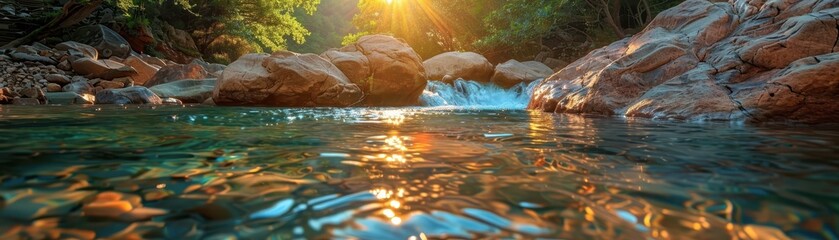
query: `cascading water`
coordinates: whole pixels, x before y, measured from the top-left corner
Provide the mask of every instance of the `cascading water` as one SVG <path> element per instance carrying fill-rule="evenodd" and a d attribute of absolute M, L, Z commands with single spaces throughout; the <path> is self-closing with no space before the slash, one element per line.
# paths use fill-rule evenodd
<path fill-rule="evenodd" d="M 453 84 L 449 84 L 439 81 L 429 81 L 427 86 L 421 97 L 421 102 L 424 106 L 437 107 L 449 106 L 456 107 L 462 107 L 486 109 L 522 109 L 526 108 L 534 89 L 542 80 L 539 80 L 528 83 L 521 83 L 509 89 L 505 89 L 492 83 L 484 83 L 457 79 Z"/>

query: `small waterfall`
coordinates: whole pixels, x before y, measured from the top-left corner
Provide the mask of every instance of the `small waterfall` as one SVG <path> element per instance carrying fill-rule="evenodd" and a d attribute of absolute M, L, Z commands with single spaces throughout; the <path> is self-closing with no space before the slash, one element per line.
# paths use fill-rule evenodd
<path fill-rule="evenodd" d="M 526 109 L 534 89 L 542 80 L 534 81 L 530 83 L 521 83 L 509 89 L 505 89 L 491 83 L 483 83 L 458 79 L 452 85 L 439 81 L 429 81 L 427 86 L 421 97 L 421 102 L 424 106 L 439 107 L 445 106 L 462 107 L 486 109 Z"/>

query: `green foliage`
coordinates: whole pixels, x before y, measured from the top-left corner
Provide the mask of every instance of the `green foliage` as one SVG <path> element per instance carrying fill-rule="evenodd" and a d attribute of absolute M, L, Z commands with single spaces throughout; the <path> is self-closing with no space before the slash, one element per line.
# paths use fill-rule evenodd
<path fill-rule="evenodd" d="M 135 30 L 143 26 L 151 26 L 152 30 L 161 26 L 152 25 L 158 20 L 165 22 L 191 33 L 200 51 L 206 56 L 215 56 L 215 52 L 209 52 L 211 45 L 226 41 L 230 43 L 229 38 L 237 39 L 235 45 L 243 49 L 259 51 L 274 51 L 287 49 L 289 40 L 302 45 L 310 33 L 298 20 L 296 16 L 303 15 L 312 15 L 320 4 L 320 0 L 108 0 L 107 4 L 121 12 L 121 24 L 130 30 Z M 229 53 L 241 52 L 237 50 Z M 239 56 L 227 56 L 235 58 Z"/>
<path fill-rule="evenodd" d="M 343 37 L 356 31 L 355 27 L 350 20 L 358 10 L 355 4 L 346 4 L 347 0 L 322 0 L 315 14 L 310 15 L 303 12 L 296 12 L 295 17 L 312 33 L 307 36 L 304 44 L 300 44 L 296 42 L 290 42 L 288 49 L 295 52 L 308 53 L 319 53 L 331 48 L 337 48 L 342 46 L 342 41 Z"/>

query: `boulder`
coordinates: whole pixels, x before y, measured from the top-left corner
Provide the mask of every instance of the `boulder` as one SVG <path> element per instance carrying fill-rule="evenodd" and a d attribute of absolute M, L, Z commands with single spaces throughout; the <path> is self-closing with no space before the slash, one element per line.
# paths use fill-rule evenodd
<path fill-rule="evenodd" d="M 83 95 L 86 94 L 92 94 L 94 93 L 94 89 L 93 85 L 92 85 L 86 81 L 77 81 L 79 82 L 74 82 L 63 86 L 63 91 L 66 92 L 70 92 L 79 94 Z"/>
<path fill-rule="evenodd" d="M 57 50 L 66 51 L 69 55 L 73 57 L 71 61 L 87 57 L 95 60 L 99 60 L 99 55 L 97 49 L 91 46 L 84 44 L 72 41 L 67 41 L 56 45 L 55 47 Z"/>
<path fill-rule="evenodd" d="M 72 69 L 78 74 L 84 75 L 90 78 L 112 79 L 117 78 L 131 76 L 137 74 L 137 72 L 134 68 L 125 65 L 121 63 L 110 60 L 96 60 L 89 58 L 82 58 L 72 62 Z"/>
<path fill-rule="evenodd" d="M 121 36 L 116 32 L 109 28 L 100 24 L 80 27 L 71 34 L 69 38 L 77 42 L 83 43 L 94 47 L 98 51 L 100 58 L 109 58 L 113 56 L 124 58 L 128 57 L 131 52 L 130 44 Z"/>
<path fill-rule="evenodd" d="M 835 44 L 839 38 L 839 2 L 799 1 L 760 1 L 734 0 L 726 2 L 713 2 L 698 0 L 690 0 L 661 13 L 641 32 L 631 37 L 594 51 L 551 76 L 535 89 L 529 108 L 553 112 L 584 113 L 698 121 L 725 120 L 764 122 L 771 121 L 787 121 L 812 123 L 827 122 L 839 122 L 839 105 L 835 104 L 839 91 L 839 47 Z"/>
<path fill-rule="evenodd" d="M 459 78 L 483 82 L 489 82 L 493 74 L 493 65 L 482 55 L 472 52 L 446 52 L 433 57 L 423 62 L 427 78 L 431 80 L 443 80 L 446 74 L 456 79 Z"/>
<path fill-rule="evenodd" d="M 139 86 L 132 87 L 117 89 L 107 89 L 97 92 L 95 96 L 96 104 L 155 104 L 157 105 L 162 104 L 162 99 L 147 88 Z"/>
<path fill-rule="evenodd" d="M 99 81 L 96 85 L 97 87 L 101 87 L 103 89 L 112 89 L 121 88 L 125 87 L 125 84 L 121 82 L 114 81 L 102 80 L 103 81 Z"/>
<path fill-rule="evenodd" d="M 138 85 L 143 85 L 154 77 L 160 69 L 160 68 L 152 65 L 148 63 L 141 58 L 136 56 L 130 56 L 123 61 L 124 64 L 133 68 L 137 71 L 137 74 L 132 76 L 134 83 Z"/>
<path fill-rule="evenodd" d="M 70 83 L 71 82 L 70 78 L 64 75 L 60 74 L 49 74 L 45 76 L 45 78 L 49 83 L 53 83 L 61 85 L 65 85 Z"/>
<path fill-rule="evenodd" d="M 495 67 L 495 71 L 492 76 L 491 81 L 496 84 L 505 88 L 509 88 L 521 83 L 529 83 L 536 80 L 545 78 L 551 75 L 554 72 L 549 67 L 539 62 L 532 61 L 524 62 L 520 62 L 516 60 L 510 60 Z"/>
<path fill-rule="evenodd" d="M 342 52 L 336 49 L 332 49 L 321 54 L 322 57 L 328 60 L 344 73 L 351 82 L 355 83 L 359 83 L 364 81 L 371 76 L 370 64 L 368 58 L 360 52 Z"/>
<path fill-rule="evenodd" d="M 203 80 L 182 80 L 158 85 L 151 87 L 150 90 L 162 98 L 173 98 L 178 99 L 185 103 L 202 103 L 212 96 L 217 80 L 215 79 L 205 79 Z"/>
<path fill-rule="evenodd" d="M 41 63 L 49 65 L 56 65 L 57 61 L 48 57 L 42 56 L 35 54 L 28 53 L 22 52 L 14 52 L 10 54 L 10 55 L 13 60 L 21 62 L 34 62 Z"/>
<path fill-rule="evenodd" d="M 22 98 L 26 98 L 35 99 L 41 102 L 42 103 L 46 103 L 45 92 L 40 88 L 36 87 L 33 87 L 29 88 L 25 88 L 17 92 L 21 95 Z"/>
<path fill-rule="evenodd" d="M 59 92 L 63 90 L 61 85 L 54 83 L 48 83 L 46 86 L 47 93 L 48 92 Z"/>
<path fill-rule="evenodd" d="M 371 106 L 407 106 L 419 104 L 419 97 L 425 88 L 427 81 L 421 57 L 405 42 L 390 36 L 380 35 L 368 35 L 360 38 L 357 42 L 339 49 L 341 52 L 354 53 L 360 53 L 367 58 L 370 73 L 367 77 L 354 81 L 363 90 L 365 96 L 362 105 Z M 358 73 L 350 73 L 354 75 Z"/>
<path fill-rule="evenodd" d="M 273 54 L 248 54 L 229 65 L 217 82 L 213 95 L 214 102 L 219 105 L 261 106 L 304 107 L 331 106 L 350 106 L 359 102 L 363 96 L 358 86 L 350 82 L 340 70 L 324 58 L 311 54 L 300 54 L 289 52 L 278 52 Z"/>
<path fill-rule="evenodd" d="M 180 64 L 170 65 L 162 68 L 147 82 L 142 85 L 149 87 L 157 85 L 171 82 L 179 80 L 192 79 L 202 79 L 207 78 L 208 74 L 204 67 L 199 64 L 192 63 L 190 64 Z"/>
<path fill-rule="evenodd" d="M 70 105 L 77 104 L 94 104 L 95 100 L 95 96 L 89 94 L 85 94 L 81 95 L 76 93 L 70 92 L 49 92 L 45 94 L 48 104 Z"/>

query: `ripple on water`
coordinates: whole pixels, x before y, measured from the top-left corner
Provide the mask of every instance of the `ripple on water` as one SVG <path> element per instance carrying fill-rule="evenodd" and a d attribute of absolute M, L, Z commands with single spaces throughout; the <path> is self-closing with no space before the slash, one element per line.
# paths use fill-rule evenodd
<path fill-rule="evenodd" d="M 101 238 L 317 238 L 404 239 L 445 238 L 678 239 L 836 239 L 839 178 L 835 153 L 839 151 L 839 129 L 834 126 L 753 126 L 710 123 L 686 123 L 555 115 L 524 111 L 445 108 L 315 109 L 172 107 L 129 106 L 24 108 L 1 106 L 0 117 L 0 211 L 0 239 L 34 238 L 40 236 L 86 239 Z"/>

